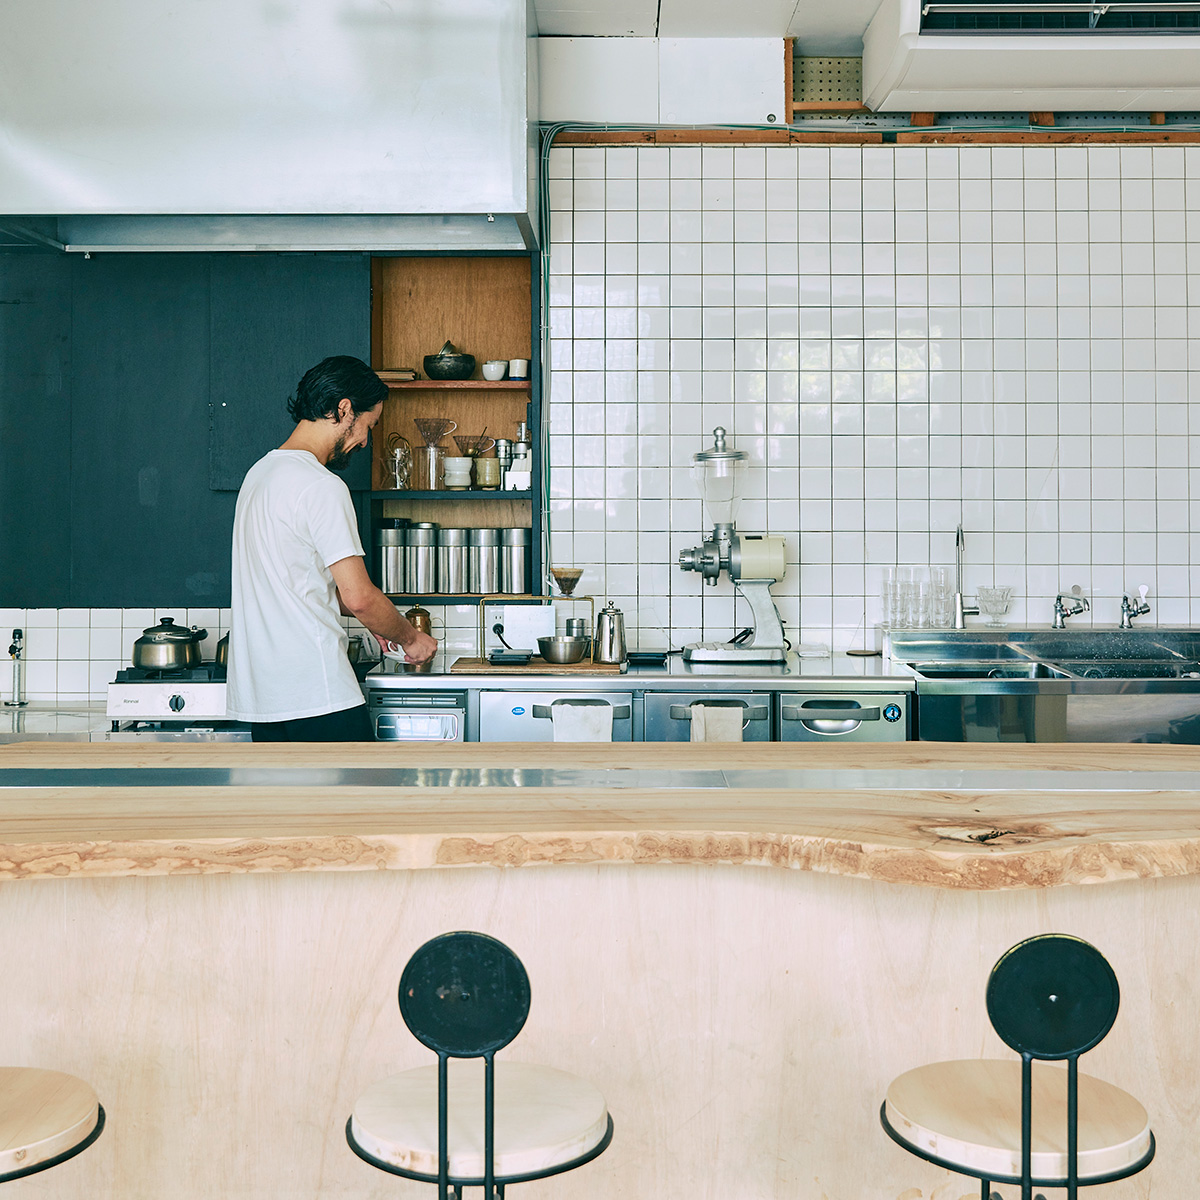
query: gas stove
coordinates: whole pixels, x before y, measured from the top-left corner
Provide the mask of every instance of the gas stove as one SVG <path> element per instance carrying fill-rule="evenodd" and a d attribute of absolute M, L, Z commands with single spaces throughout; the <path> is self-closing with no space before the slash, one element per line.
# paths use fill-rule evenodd
<path fill-rule="evenodd" d="M 222 721 L 226 718 L 226 666 L 208 661 L 196 667 L 173 671 L 151 670 L 129 667 L 118 672 L 115 681 L 108 686 L 106 714 L 113 719 L 115 731 L 122 721 L 188 723 Z"/>

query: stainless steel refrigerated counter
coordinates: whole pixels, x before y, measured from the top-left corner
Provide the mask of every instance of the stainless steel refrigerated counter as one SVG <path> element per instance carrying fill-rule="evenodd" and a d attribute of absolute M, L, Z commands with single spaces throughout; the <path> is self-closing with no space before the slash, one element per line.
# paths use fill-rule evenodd
<path fill-rule="evenodd" d="M 493 741 L 551 741 L 553 705 L 590 701 L 614 705 L 614 741 L 689 741 L 692 705 L 736 705 L 744 709 L 743 739 L 747 741 L 902 741 L 911 736 L 912 673 L 893 674 L 879 656 L 862 658 L 839 653 L 818 659 L 792 655 L 782 665 L 750 664 L 731 666 L 686 663 L 672 655 L 663 667 L 632 667 L 625 673 L 583 671 L 555 676 L 528 669 L 509 675 L 486 673 L 411 673 L 389 661 L 366 676 L 364 687 L 379 736 L 388 740 L 444 740 Z M 396 735 L 398 710 L 410 715 L 401 723 L 413 732 L 411 739 Z"/>

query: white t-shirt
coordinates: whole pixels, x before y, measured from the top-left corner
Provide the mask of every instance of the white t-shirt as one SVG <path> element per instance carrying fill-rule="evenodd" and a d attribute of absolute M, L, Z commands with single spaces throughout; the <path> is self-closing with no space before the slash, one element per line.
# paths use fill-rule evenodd
<path fill-rule="evenodd" d="M 347 635 L 341 623 L 335 584 L 328 566 L 346 557 L 364 555 L 348 487 L 306 450 L 275 449 L 257 462 L 248 472 L 239 491 L 234 520 L 232 562 L 232 612 L 228 664 L 227 711 L 231 718 L 259 722 L 299 719 L 348 709 L 363 703 L 363 695 L 347 655 Z"/>

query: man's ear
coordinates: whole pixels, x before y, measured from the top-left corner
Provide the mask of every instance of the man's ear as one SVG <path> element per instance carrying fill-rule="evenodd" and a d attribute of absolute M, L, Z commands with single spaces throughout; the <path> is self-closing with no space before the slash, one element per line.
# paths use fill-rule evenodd
<path fill-rule="evenodd" d="M 348 416 L 352 415 L 352 403 L 349 398 L 345 397 L 339 400 L 338 407 L 336 411 L 336 423 L 339 425 L 345 422 Z"/>

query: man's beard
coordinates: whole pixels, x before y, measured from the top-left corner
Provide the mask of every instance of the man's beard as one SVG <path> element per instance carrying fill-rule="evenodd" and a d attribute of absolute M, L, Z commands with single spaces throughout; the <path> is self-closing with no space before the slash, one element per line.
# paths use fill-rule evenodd
<path fill-rule="evenodd" d="M 325 464 L 328 469 L 339 472 L 345 469 L 349 463 L 354 453 L 361 449 L 361 445 L 349 450 L 345 449 L 346 436 L 342 435 L 335 443 L 331 453 Z"/>

